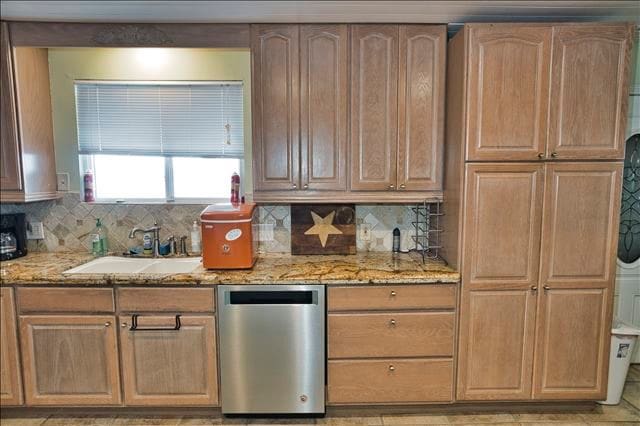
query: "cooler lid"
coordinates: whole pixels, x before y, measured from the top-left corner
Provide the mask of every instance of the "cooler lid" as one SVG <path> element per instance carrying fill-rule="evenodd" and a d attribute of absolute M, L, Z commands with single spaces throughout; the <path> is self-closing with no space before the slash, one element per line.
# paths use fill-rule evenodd
<path fill-rule="evenodd" d="M 257 206 L 253 203 L 247 203 L 235 204 L 226 203 L 222 204 L 213 204 L 204 209 L 200 216 L 202 222 L 211 221 L 250 221 L 253 215 L 254 210 Z"/>

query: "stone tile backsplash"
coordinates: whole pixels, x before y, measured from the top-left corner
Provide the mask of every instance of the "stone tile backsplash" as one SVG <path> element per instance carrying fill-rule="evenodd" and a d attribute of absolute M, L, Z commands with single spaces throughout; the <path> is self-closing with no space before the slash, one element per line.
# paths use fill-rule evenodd
<path fill-rule="evenodd" d="M 78 193 L 66 193 L 63 198 L 53 201 L 36 202 L 25 204 L 0 204 L 0 214 L 23 212 L 27 214 L 27 221 L 43 221 L 45 240 L 29 240 L 29 249 L 33 251 L 49 251 L 90 250 L 90 235 L 95 226 L 96 219 L 100 218 L 107 231 L 110 250 L 116 252 L 126 251 L 131 245 L 142 244 L 128 238 L 129 231 L 135 226 L 142 227 L 149 226 L 156 222 L 162 227 L 161 235 L 163 239 L 170 235 L 176 236 L 189 235 L 193 221 L 198 219 L 201 212 L 207 205 L 181 204 L 90 204 L 82 202 Z M 397 227 L 401 230 L 413 230 L 414 214 L 411 209 L 412 205 L 356 205 L 357 247 L 358 251 L 390 251 L 392 242 L 392 230 Z M 260 243 L 260 250 L 264 252 L 290 252 L 290 239 L 291 222 L 289 205 L 261 205 L 258 209 L 262 235 L 269 237 Z M 360 229 L 363 224 L 369 224 L 371 231 L 370 241 L 360 241 Z"/>

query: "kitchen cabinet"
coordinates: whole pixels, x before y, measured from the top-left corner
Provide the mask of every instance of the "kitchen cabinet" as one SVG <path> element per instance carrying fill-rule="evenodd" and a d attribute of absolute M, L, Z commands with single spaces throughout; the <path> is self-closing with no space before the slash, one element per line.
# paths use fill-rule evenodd
<path fill-rule="evenodd" d="M 444 125 L 444 71 L 446 50 L 446 28 L 442 26 L 416 25 L 303 25 L 252 25 L 254 132 L 254 200 L 262 202 L 415 201 L 441 197 L 443 167 Z"/>
<path fill-rule="evenodd" d="M 23 401 L 21 375 L 20 363 L 18 353 L 18 348 L 16 314 L 12 288 L 4 287 L 0 289 L 0 406 L 7 406 L 22 405 Z"/>
<path fill-rule="evenodd" d="M 253 146 L 254 188 L 255 192 L 273 190 L 290 190 L 298 188 L 300 181 L 299 98 L 300 94 L 299 79 L 299 27 L 295 25 L 251 25 L 252 74 L 252 86 Z"/>
<path fill-rule="evenodd" d="M 550 105 L 550 117 L 548 154 L 559 159 L 624 159 L 625 130 L 624 121 L 627 116 L 632 41 L 635 29 L 634 25 L 618 25 L 594 24 L 592 25 L 558 26 L 553 28 L 553 42 L 552 77 Z"/>
<path fill-rule="evenodd" d="M 23 361 L 24 386 L 27 405 L 111 405 L 120 403 L 120 388 L 118 354 L 115 317 L 111 315 L 35 315 L 20 317 L 20 337 Z"/>
<path fill-rule="evenodd" d="M 162 406 L 214 406 L 218 404 L 218 387 L 215 318 L 211 316 L 181 315 L 179 330 L 172 330 L 176 325 L 176 315 L 146 315 L 138 318 L 137 327 L 145 330 L 131 330 L 131 317 L 119 316 L 124 399 L 125 405 Z M 164 330 L 148 331 L 149 328 L 164 328 Z"/>
<path fill-rule="evenodd" d="M 469 24 L 457 36 L 466 40 L 469 50 L 462 54 L 461 65 L 469 67 L 464 79 L 468 109 L 465 119 L 467 123 L 465 151 L 467 161 L 497 161 L 553 159 L 623 159 L 624 127 L 620 124 L 626 118 L 633 25 L 623 24 Z"/>
<path fill-rule="evenodd" d="M 22 47 L 13 49 L 11 45 L 8 24 L 2 21 L 1 28 L 0 80 L 2 93 L 0 156 L 0 202 L 24 202 L 58 198 L 57 191 L 50 93 L 48 58 L 47 49 Z"/>

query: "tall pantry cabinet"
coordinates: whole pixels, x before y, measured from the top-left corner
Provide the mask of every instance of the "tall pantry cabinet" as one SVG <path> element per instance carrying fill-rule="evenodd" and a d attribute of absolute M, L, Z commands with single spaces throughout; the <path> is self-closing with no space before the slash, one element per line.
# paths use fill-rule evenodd
<path fill-rule="evenodd" d="M 449 43 L 446 153 L 444 257 L 462 273 L 457 388 L 458 401 L 502 400 L 596 400 L 605 398 L 620 201 L 623 148 L 633 26 L 625 24 L 467 24 Z"/>

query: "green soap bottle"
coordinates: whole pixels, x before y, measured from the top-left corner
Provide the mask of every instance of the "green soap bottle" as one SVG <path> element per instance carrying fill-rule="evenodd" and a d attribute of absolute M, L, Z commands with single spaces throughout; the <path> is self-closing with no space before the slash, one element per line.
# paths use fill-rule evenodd
<path fill-rule="evenodd" d="M 102 224 L 100 219 L 97 219 L 95 231 L 92 235 L 92 251 L 93 255 L 98 256 L 105 256 L 108 252 L 108 245 L 107 241 L 106 232 Z"/>

